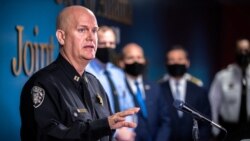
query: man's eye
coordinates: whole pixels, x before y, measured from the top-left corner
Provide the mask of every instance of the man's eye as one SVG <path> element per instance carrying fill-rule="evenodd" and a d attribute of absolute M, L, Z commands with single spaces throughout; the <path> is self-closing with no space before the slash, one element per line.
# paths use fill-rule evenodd
<path fill-rule="evenodd" d="M 92 30 L 93 33 L 97 33 L 98 31 L 98 29 L 96 28 Z"/>
<path fill-rule="evenodd" d="M 105 46 L 105 42 L 98 42 L 98 45 L 101 46 Z"/>
<path fill-rule="evenodd" d="M 78 32 L 84 32 L 88 30 L 85 28 L 80 28 L 79 27 Z"/>

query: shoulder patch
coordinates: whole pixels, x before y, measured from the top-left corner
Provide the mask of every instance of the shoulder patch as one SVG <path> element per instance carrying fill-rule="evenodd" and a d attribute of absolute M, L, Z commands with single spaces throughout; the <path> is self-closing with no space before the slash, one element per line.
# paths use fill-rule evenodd
<path fill-rule="evenodd" d="M 33 103 L 33 105 L 36 109 L 37 108 L 43 103 L 45 96 L 45 90 L 42 88 L 38 86 L 34 86 L 31 91 Z"/>

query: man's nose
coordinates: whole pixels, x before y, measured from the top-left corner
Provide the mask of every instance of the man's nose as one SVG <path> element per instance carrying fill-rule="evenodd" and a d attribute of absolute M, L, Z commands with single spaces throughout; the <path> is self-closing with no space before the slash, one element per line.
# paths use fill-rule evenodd
<path fill-rule="evenodd" d="M 91 32 L 90 30 L 88 33 L 87 40 L 89 41 L 93 41 L 95 38 L 95 33 Z"/>

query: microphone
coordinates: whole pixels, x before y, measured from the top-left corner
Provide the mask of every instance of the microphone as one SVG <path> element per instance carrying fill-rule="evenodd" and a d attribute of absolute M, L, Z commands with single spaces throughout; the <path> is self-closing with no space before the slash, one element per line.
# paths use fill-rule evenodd
<path fill-rule="evenodd" d="M 209 122 L 211 125 L 216 127 L 222 130 L 226 133 L 227 133 L 227 130 L 225 128 L 218 124 L 212 121 L 204 116 L 196 110 L 187 105 L 185 102 L 179 100 L 175 100 L 173 103 L 173 105 L 176 109 L 187 113 L 192 114 L 195 118 L 200 120 Z"/>

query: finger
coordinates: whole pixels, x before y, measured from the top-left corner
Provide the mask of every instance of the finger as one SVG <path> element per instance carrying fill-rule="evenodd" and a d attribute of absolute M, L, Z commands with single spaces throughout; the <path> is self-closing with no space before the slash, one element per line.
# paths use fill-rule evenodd
<path fill-rule="evenodd" d="M 125 121 L 125 118 L 124 117 L 116 116 L 118 117 L 114 118 L 114 122 L 117 123 L 118 122 Z"/>
<path fill-rule="evenodd" d="M 118 113 L 116 114 L 120 114 L 118 115 L 122 117 L 126 117 L 126 116 L 135 114 L 141 109 L 139 108 L 132 108 Z"/>
<path fill-rule="evenodd" d="M 132 110 L 136 112 L 136 113 L 139 112 L 140 108 L 138 107 L 133 107 L 135 108 L 131 108 L 128 110 Z"/>
<path fill-rule="evenodd" d="M 133 122 L 123 122 L 123 127 L 134 128 L 138 125 L 137 124 Z"/>
<path fill-rule="evenodd" d="M 117 129 L 123 127 L 134 128 L 138 125 L 136 123 L 123 121 L 124 122 L 119 122 L 112 126 L 111 129 Z"/>

